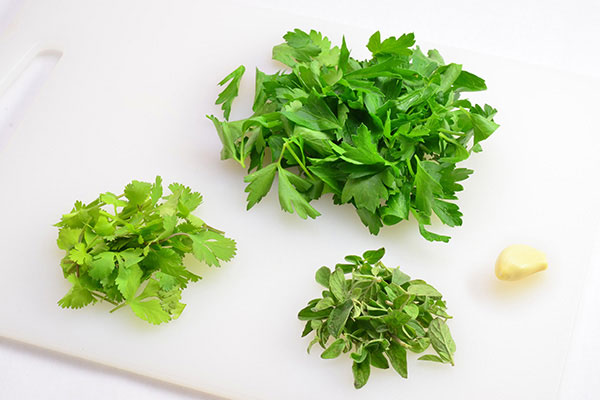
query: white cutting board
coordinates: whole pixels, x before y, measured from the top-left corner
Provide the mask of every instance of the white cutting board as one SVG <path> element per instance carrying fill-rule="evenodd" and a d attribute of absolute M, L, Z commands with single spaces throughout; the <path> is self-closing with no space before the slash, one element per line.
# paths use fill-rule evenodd
<path fill-rule="evenodd" d="M 245 117 L 251 103 L 255 67 L 271 72 L 281 67 L 270 61 L 271 49 L 286 31 L 296 27 L 321 30 L 338 44 L 343 33 L 355 57 L 367 57 L 364 45 L 373 31 L 224 1 L 209 6 L 195 1 L 143 1 L 30 1 L 0 39 L 0 89 L 4 90 L 27 59 L 46 48 L 61 51 L 63 55 L 17 128 L 0 148 L 0 205 L 3 215 L 0 297 L 0 335 L 226 397 L 238 399 L 372 399 L 392 396 L 417 398 L 556 399 L 596 228 L 598 139 L 596 94 L 600 85 L 587 78 L 448 48 L 439 48 L 447 60 L 463 63 L 467 69 L 486 78 L 489 91 L 471 97 L 498 107 L 500 128 L 484 145 L 484 151 L 464 163 L 477 172 L 466 183 L 459 203 L 465 215 L 463 228 L 436 230 L 453 235 L 450 244 L 432 244 L 420 238 L 413 222 L 386 229 L 377 237 L 369 235 L 350 206 L 337 207 L 327 197 L 314 204 L 323 215 L 312 222 L 281 212 L 274 192 L 249 212 L 245 212 L 244 173 L 233 161 L 219 161 L 220 142 L 205 114 L 221 114 L 214 104 L 220 79 L 242 63 L 248 70 L 231 117 Z M 183 292 L 188 306 L 178 321 L 154 328 L 125 310 L 108 315 L 109 305 L 101 304 L 76 311 L 60 309 L 55 303 L 69 288 L 61 275 L 54 223 L 78 200 L 89 201 L 103 191 L 117 192 L 132 179 L 151 180 L 156 175 L 192 186 L 206 197 L 197 214 L 239 241 L 238 257 L 218 270 L 189 262 L 205 279 Z M 295 314 L 321 291 L 312 278 L 317 267 L 336 264 L 344 255 L 386 246 L 385 263 L 431 283 L 444 294 L 454 318 L 450 324 L 457 346 L 456 367 L 409 360 L 409 380 L 403 380 L 393 371 L 374 370 L 365 389 L 354 391 L 348 358 L 325 361 L 304 352 L 309 340 L 300 336 L 303 326 Z M 547 251 L 550 270 L 515 284 L 496 281 L 492 271 L 496 255 L 506 244 L 525 242 Z"/>

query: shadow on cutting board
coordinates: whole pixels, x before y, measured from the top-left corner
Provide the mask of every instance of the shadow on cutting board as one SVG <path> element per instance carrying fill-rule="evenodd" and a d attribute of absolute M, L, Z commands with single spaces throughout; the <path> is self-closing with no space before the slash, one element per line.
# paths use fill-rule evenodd
<path fill-rule="evenodd" d="M 0 347 L 44 359 L 49 359 L 53 362 L 88 371 L 92 373 L 99 373 L 115 377 L 124 377 L 129 380 L 148 387 L 152 390 L 156 390 L 158 396 L 162 392 L 168 391 L 176 396 L 182 396 L 182 398 L 207 400 L 226 400 L 226 398 L 216 396 L 202 392 L 197 391 L 149 377 L 123 370 L 106 366 L 102 364 L 98 363 L 46 349 L 11 339 L 0 337 Z"/>

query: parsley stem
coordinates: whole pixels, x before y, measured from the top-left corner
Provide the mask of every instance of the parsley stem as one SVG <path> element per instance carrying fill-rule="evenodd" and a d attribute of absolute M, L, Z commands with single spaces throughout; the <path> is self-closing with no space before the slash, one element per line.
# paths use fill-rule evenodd
<path fill-rule="evenodd" d="M 462 137 L 466 135 L 465 133 L 461 132 L 457 132 L 450 130 L 442 128 L 438 128 L 438 131 L 444 133 L 448 134 L 453 135 L 461 136 Z"/>
<path fill-rule="evenodd" d="M 308 177 L 314 180 L 314 178 L 300 160 L 293 150 L 287 145 L 291 142 L 286 141 L 283 146 L 282 149 L 281 154 L 277 163 L 281 168 L 281 161 L 282 161 L 285 150 L 287 149 L 299 165 L 301 169 L 305 172 Z"/>
<path fill-rule="evenodd" d="M 240 154 L 239 163 L 241 164 L 242 168 L 245 168 L 245 160 L 246 159 L 242 158 L 244 153 L 244 139 L 243 137 L 241 141 L 240 150 L 239 148 Z"/>
<path fill-rule="evenodd" d="M 407 160 L 406 161 L 410 174 L 411 174 L 414 178 L 415 174 L 412 167 L 411 162 L 411 160 L 409 159 Z"/>

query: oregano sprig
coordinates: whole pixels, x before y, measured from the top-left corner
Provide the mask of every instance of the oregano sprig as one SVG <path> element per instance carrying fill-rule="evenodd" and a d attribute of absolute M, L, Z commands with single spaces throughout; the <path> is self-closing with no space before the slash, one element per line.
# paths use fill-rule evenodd
<path fill-rule="evenodd" d="M 114 305 L 112 312 L 128 305 L 136 315 L 149 323 L 158 324 L 178 318 L 185 306 L 181 301 L 181 291 L 190 283 L 202 278 L 185 268 L 183 257 L 189 253 L 210 266 L 220 266 L 221 261 L 229 261 L 236 253 L 235 241 L 225 237 L 223 232 L 210 226 L 192 213 L 202 203 L 202 195 L 176 182 L 168 186 L 170 194 L 164 196 L 161 176 L 157 176 L 154 183 L 133 181 L 125 187 L 123 194 L 119 195 L 107 192 L 88 204 L 77 201 L 70 213 L 63 215 L 60 222 L 55 225 L 60 228 L 57 241 L 58 247 L 66 252 L 61 264 L 64 276 L 72 285 L 71 289 L 58 303 L 61 307 L 78 309 L 98 301 L 105 301 Z"/>
<path fill-rule="evenodd" d="M 386 369 L 391 365 L 403 378 L 408 378 L 407 351 L 421 353 L 432 347 L 436 354 L 426 354 L 418 359 L 455 365 L 453 355 L 456 348 L 446 321 L 451 318 L 446 312 L 446 304 L 441 295 L 436 289 L 422 280 L 414 280 L 397 268 L 391 270 L 380 261 L 386 251 L 383 247 L 378 250 L 366 251 L 362 256 L 350 255 L 345 258 L 347 263 L 337 264 L 333 272 L 325 266 L 316 271 L 315 280 L 327 289 L 322 292 L 322 297 L 313 299 L 297 314 L 300 320 L 307 321 L 302 336 L 314 332 L 314 337 L 308 347 L 308 352 L 317 342 L 324 350 L 320 356 L 325 359 L 335 358 L 344 353 L 351 352 L 354 386 L 358 389 L 366 384 L 370 375 L 371 367 Z"/>

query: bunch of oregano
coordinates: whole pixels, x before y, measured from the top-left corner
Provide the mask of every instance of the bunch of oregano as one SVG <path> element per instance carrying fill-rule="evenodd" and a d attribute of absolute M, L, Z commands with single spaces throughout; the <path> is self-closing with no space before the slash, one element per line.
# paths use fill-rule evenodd
<path fill-rule="evenodd" d="M 431 233 L 425 229 L 434 213 L 446 226 L 462 225 L 462 215 L 455 203 L 457 192 L 463 189 L 459 183 L 474 171 L 455 165 L 482 149 L 480 144 L 499 127 L 493 120 L 496 110 L 488 105 L 482 107 L 460 98 L 462 92 L 486 90 L 485 81 L 454 63 L 446 64 L 436 49 L 424 54 L 415 42 L 413 33 L 381 40 L 379 31 L 372 35 L 367 45 L 372 54 L 372 59 L 361 61 L 352 58 L 343 38 L 341 47 L 334 46 L 319 32 L 306 33 L 297 29 L 284 35 L 285 43 L 273 47 L 273 58 L 290 68 L 271 75 L 256 70 L 256 88 L 252 117 L 237 121 L 227 121 L 245 69 L 242 65 L 222 80 L 219 85 L 229 84 L 218 97 L 217 104 L 222 104 L 226 122 L 210 116 L 223 144 L 221 159 L 233 158 L 245 168 L 248 157 L 248 210 L 269 192 L 276 175 L 281 208 L 289 212 L 295 212 L 302 218 L 321 215 L 309 202 L 331 191 L 335 204 L 351 203 L 372 234 L 377 234 L 383 225 L 393 225 L 412 216 L 419 222 L 420 233 L 428 240 L 448 242 L 449 237 Z"/>
<path fill-rule="evenodd" d="M 351 255 L 346 257 L 347 264 L 337 264 L 333 272 L 327 267 L 320 268 L 316 273 L 316 281 L 326 288 L 321 297 L 311 300 L 306 307 L 299 312 L 298 319 L 307 321 L 302 337 L 314 331 L 315 335 L 309 346 L 308 352 L 316 342 L 325 349 L 320 356 L 325 359 L 337 358 L 341 353 L 351 352 L 350 356 L 353 360 L 354 386 L 358 389 L 365 385 L 370 375 L 370 366 L 386 369 L 391 365 L 402 377 L 407 378 L 407 350 L 417 353 L 425 352 L 431 345 L 437 354 L 427 354 L 418 359 L 454 364 L 453 356 L 455 345 L 446 322 L 450 317 L 446 312 L 446 304 L 438 290 L 421 280 L 413 280 L 398 269 L 387 268 L 380 260 L 386 251 L 382 249 L 365 252 L 362 257 Z"/>
<path fill-rule="evenodd" d="M 55 225 L 60 227 L 57 243 L 59 248 L 65 250 L 66 254 L 61 263 L 64 276 L 72 285 L 71 290 L 57 303 L 64 308 L 80 308 L 100 300 L 108 302 L 115 306 L 112 312 L 128 304 L 136 315 L 149 323 L 158 324 L 178 318 L 185 306 L 181 301 L 181 292 L 189 282 L 196 282 L 200 277 L 187 269 L 183 264 L 184 254 L 191 253 L 199 260 L 215 266 L 220 266 L 220 261 L 229 261 L 235 254 L 236 248 L 234 240 L 225 237 L 223 232 L 209 226 L 201 219 L 191 213 L 202 203 L 202 196 L 188 187 L 175 183 L 169 185 L 170 194 L 163 195 L 162 179 L 158 176 L 153 184 L 135 180 L 126 186 L 123 194 L 104 193 L 87 205 L 77 201 L 71 212 L 62 216 L 61 221 Z"/>

